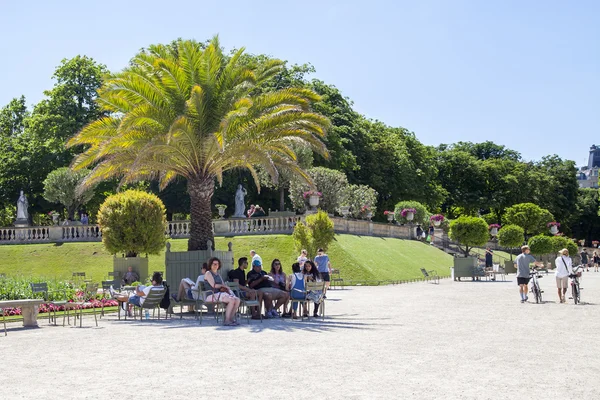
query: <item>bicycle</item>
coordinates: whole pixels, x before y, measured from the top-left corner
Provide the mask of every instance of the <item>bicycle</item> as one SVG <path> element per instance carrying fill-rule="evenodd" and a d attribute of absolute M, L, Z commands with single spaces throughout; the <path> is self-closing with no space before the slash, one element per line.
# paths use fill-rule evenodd
<path fill-rule="evenodd" d="M 575 267 L 573 267 L 573 271 L 574 273 L 569 275 L 569 278 L 571 278 L 571 285 L 572 299 L 574 300 L 574 304 L 578 304 L 581 302 L 580 299 L 580 295 L 581 291 L 578 278 L 581 276 L 581 272 L 579 272 L 579 268 L 583 270 L 584 265 L 579 265 Z"/>
<path fill-rule="evenodd" d="M 531 286 L 531 290 L 530 288 L 531 293 L 533 293 L 535 297 L 536 303 L 542 303 L 542 295 L 543 291 L 541 290 L 539 285 L 538 278 L 542 278 L 542 274 L 540 276 L 535 268 L 531 270 L 530 269 Z"/>

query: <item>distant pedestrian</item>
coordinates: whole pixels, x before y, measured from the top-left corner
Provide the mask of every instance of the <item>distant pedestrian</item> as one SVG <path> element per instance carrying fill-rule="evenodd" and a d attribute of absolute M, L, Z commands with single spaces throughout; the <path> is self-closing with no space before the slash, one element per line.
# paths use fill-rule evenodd
<path fill-rule="evenodd" d="M 421 241 L 422 240 L 423 230 L 419 224 L 416 229 L 417 240 Z"/>
<path fill-rule="evenodd" d="M 434 239 L 435 229 L 433 225 L 434 224 L 430 224 L 428 231 L 430 244 L 433 245 L 434 243 Z"/>
<path fill-rule="evenodd" d="M 521 249 L 522 253 L 518 256 L 516 258 L 514 263 L 517 265 L 517 282 L 519 287 L 519 291 L 521 299 L 521 303 L 525 303 L 528 299 L 528 285 L 530 278 L 530 264 L 534 263 L 536 266 L 543 265 L 543 263 L 537 262 L 535 258 L 530 255 L 530 250 L 529 246 L 522 246 Z"/>
<path fill-rule="evenodd" d="M 556 258 L 555 263 L 556 268 L 555 275 L 557 287 L 560 303 L 566 303 L 565 297 L 568 287 L 568 283 L 569 275 L 573 275 L 572 265 L 572 261 L 570 257 L 567 249 L 562 249 L 559 253 L 559 257 Z"/>
<path fill-rule="evenodd" d="M 599 255 L 597 250 L 594 250 L 593 254 L 593 258 L 594 268 L 595 272 L 598 272 L 600 261 L 600 255 Z"/>
<path fill-rule="evenodd" d="M 326 255 L 323 248 L 319 248 L 317 254 L 317 255 L 314 259 L 314 263 L 316 264 L 318 272 L 320 273 L 322 279 L 325 283 L 325 294 L 330 285 L 330 279 L 331 265 L 330 260 L 327 254 Z"/>
<path fill-rule="evenodd" d="M 486 248 L 485 259 L 485 267 L 486 271 L 493 271 L 493 252 L 489 247 Z M 492 281 L 495 281 L 495 275 L 492 274 Z"/>
<path fill-rule="evenodd" d="M 582 263 L 583 265 L 582 271 L 583 269 L 583 268 L 587 267 L 587 271 L 589 271 L 589 256 L 586 249 L 584 248 L 583 248 L 580 254 L 581 261 L 581 265 Z"/>

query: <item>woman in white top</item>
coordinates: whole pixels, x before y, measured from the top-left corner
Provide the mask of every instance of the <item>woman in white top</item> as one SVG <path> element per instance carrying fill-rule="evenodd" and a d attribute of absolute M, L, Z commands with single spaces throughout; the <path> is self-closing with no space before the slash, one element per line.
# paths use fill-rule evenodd
<path fill-rule="evenodd" d="M 568 280 L 569 276 L 573 273 L 572 265 L 572 261 L 570 257 L 567 249 L 562 249 L 559 254 L 555 261 L 555 267 L 556 265 L 555 274 L 557 287 L 560 303 L 565 303 L 565 295 L 567 291 L 568 285 Z"/>

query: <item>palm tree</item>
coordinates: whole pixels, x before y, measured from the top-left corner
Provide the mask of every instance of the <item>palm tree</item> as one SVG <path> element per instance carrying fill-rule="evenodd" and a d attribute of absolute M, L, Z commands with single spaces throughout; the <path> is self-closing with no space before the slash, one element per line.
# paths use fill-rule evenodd
<path fill-rule="evenodd" d="M 83 185 L 89 185 L 113 177 L 121 177 L 121 184 L 158 177 L 161 191 L 178 176 L 186 178 L 190 201 L 191 224 L 188 250 L 204 250 L 208 239 L 214 243 L 211 220 L 211 202 L 216 180 L 221 184 L 224 171 L 235 168 L 244 168 L 250 171 L 259 189 L 260 185 L 255 167 L 261 165 L 276 181 L 278 166 L 293 171 L 306 180 L 311 180 L 298 164 L 292 143 L 300 143 L 327 157 L 327 150 L 321 139 L 329 125 L 328 119 L 310 110 L 310 105 L 320 98 L 315 92 L 301 88 L 289 88 L 256 95 L 251 94 L 256 85 L 277 73 L 284 64 L 278 60 L 269 60 L 256 67 L 245 65 L 240 59 L 244 49 L 240 49 L 228 57 L 223 54 L 216 36 L 206 45 L 193 41 L 180 40 L 170 46 L 154 45 L 136 55 L 125 70 L 107 78 L 99 92 L 98 100 L 108 115 L 89 124 L 68 142 L 68 146 L 84 145 L 89 147 L 74 159 L 71 168 L 78 169 L 95 166 Z"/>

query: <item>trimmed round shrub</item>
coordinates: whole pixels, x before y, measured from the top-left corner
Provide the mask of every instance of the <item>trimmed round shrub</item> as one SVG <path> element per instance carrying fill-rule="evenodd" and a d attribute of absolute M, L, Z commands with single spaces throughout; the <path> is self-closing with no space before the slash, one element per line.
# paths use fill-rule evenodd
<path fill-rule="evenodd" d="M 499 231 L 497 236 L 499 244 L 503 247 L 510 248 L 516 248 L 522 246 L 524 241 L 524 229 L 521 227 L 513 224 L 503 226 Z"/>
<path fill-rule="evenodd" d="M 552 252 L 556 253 L 565 248 L 569 251 L 569 255 L 572 256 L 576 255 L 578 252 L 578 247 L 573 241 L 562 236 L 554 236 L 551 238 L 552 244 Z"/>
<path fill-rule="evenodd" d="M 108 197 L 101 206 L 98 215 L 98 222 L 102 231 L 102 240 L 105 247 L 112 254 L 125 253 L 129 258 L 141 253 L 157 254 L 164 249 L 166 242 L 165 229 L 166 225 L 165 208 L 161 200 L 153 194 L 135 190 L 129 190 Z"/>
<path fill-rule="evenodd" d="M 458 242 L 465 247 L 464 251 L 466 257 L 473 246 L 482 246 L 486 244 L 489 238 L 488 225 L 484 219 L 478 217 L 462 216 L 450 222 L 450 238 Z"/>
<path fill-rule="evenodd" d="M 424 205 L 416 201 L 399 201 L 395 206 L 395 219 L 400 223 L 407 223 L 411 222 L 416 224 L 420 224 L 424 226 L 429 226 L 430 222 L 430 214 L 427 209 Z M 413 207 L 416 211 L 413 221 L 409 221 L 401 215 L 402 209 L 409 209 Z"/>
<path fill-rule="evenodd" d="M 552 237 L 545 235 L 537 235 L 530 238 L 528 242 L 528 246 L 529 246 L 532 254 L 539 255 L 543 255 L 548 254 L 553 252 L 553 244 Z"/>

